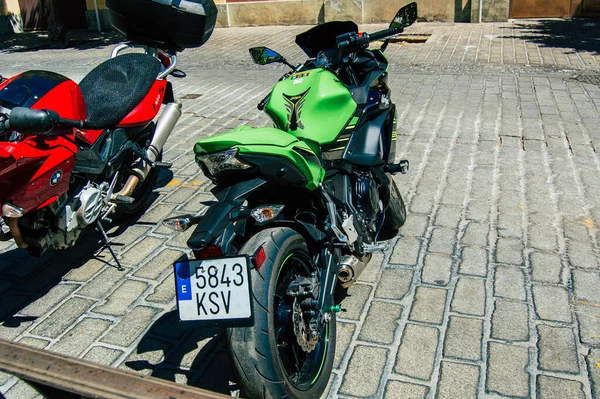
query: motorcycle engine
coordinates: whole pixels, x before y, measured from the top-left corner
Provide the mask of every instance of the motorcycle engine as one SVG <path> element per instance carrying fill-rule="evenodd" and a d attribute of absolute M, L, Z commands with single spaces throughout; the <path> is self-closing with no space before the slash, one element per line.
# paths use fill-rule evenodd
<path fill-rule="evenodd" d="M 377 225 L 378 215 L 381 209 L 380 200 L 377 184 L 367 172 L 355 172 L 353 180 L 354 204 L 359 213 L 357 216 L 359 223 L 362 223 L 363 230 L 375 235 L 377 229 Z"/>
<path fill-rule="evenodd" d="M 100 214 L 104 205 L 103 200 L 103 187 L 93 183 L 88 182 L 84 188 L 66 205 L 62 214 L 59 220 L 59 228 L 66 231 L 72 231 L 75 229 L 82 229 L 96 221 Z"/>

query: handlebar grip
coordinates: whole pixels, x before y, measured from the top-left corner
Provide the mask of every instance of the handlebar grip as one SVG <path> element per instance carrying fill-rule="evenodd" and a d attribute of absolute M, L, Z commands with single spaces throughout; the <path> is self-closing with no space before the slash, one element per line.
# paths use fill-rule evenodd
<path fill-rule="evenodd" d="M 376 32 L 369 35 L 370 42 L 371 41 L 375 41 L 383 39 L 401 33 L 404 29 L 401 27 L 394 27 L 392 28 L 391 28 Z"/>

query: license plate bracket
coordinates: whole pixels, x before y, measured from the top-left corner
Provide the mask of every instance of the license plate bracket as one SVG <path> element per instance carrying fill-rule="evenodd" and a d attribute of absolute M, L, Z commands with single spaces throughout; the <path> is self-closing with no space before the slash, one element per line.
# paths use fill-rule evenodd
<path fill-rule="evenodd" d="M 174 263 L 178 313 L 180 321 L 222 327 L 233 327 L 252 326 L 254 322 L 250 267 L 251 263 L 248 256 L 242 255 L 209 259 L 181 260 Z"/>

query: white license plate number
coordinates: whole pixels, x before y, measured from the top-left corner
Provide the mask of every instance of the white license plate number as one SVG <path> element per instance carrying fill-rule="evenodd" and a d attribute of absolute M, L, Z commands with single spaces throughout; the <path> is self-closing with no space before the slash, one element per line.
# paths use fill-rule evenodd
<path fill-rule="evenodd" d="M 213 259 L 181 261 L 174 263 L 177 294 L 177 301 L 180 320 L 185 321 L 206 321 L 210 322 L 233 321 L 247 321 L 252 319 L 252 305 L 250 289 L 250 278 L 248 257 L 243 256 Z"/>

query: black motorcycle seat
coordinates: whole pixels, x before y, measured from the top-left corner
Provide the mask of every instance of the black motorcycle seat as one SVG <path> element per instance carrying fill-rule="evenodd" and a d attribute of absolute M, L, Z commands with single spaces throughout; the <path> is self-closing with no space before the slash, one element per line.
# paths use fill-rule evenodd
<path fill-rule="evenodd" d="M 79 84 L 82 91 L 87 110 L 86 125 L 94 129 L 101 129 L 115 126 L 124 118 L 139 104 L 149 91 L 162 68 L 159 60 L 149 55 L 141 53 L 131 53 L 112 58 L 99 65 L 87 74 Z"/>

